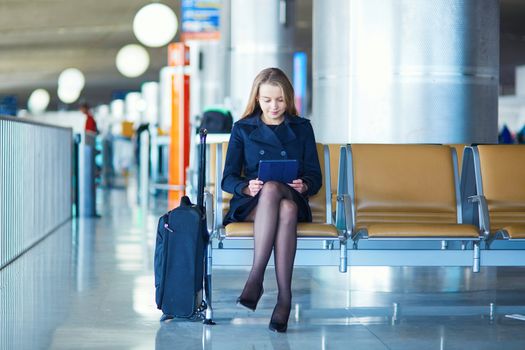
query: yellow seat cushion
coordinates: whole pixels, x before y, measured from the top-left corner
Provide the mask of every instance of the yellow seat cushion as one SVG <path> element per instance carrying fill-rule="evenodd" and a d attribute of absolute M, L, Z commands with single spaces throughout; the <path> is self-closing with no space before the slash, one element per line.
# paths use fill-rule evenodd
<path fill-rule="evenodd" d="M 525 225 L 525 145 L 479 145 L 478 147 L 483 193 L 487 201 L 490 218 L 490 228 L 493 232 L 505 227 L 521 226 Z"/>
<path fill-rule="evenodd" d="M 297 229 L 298 237 L 309 237 L 332 238 L 338 238 L 338 232 L 335 226 L 333 225 L 321 223 L 299 223 Z M 232 223 L 228 224 L 225 228 L 225 233 L 227 237 L 253 237 L 253 222 L 239 222 L 237 223 Z"/>
<path fill-rule="evenodd" d="M 511 225 L 507 226 L 502 229 L 503 230 L 507 231 L 511 239 L 525 239 L 525 225 L 523 224 L 519 224 L 515 225 Z"/>
<path fill-rule="evenodd" d="M 480 234 L 478 229 L 474 225 L 462 224 L 409 224 L 411 223 L 398 224 L 394 223 L 384 224 L 378 223 L 380 224 L 372 224 L 365 226 L 359 229 L 367 229 L 369 238 L 414 238 L 418 237 L 427 238 L 478 238 Z"/>
<path fill-rule="evenodd" d="M 451 148 L 447 146 L 435 145 L 398 145 L 376 144 L 352 144 L 353 173 L 355 202 L 355 221 L 357 227 L 371 227 L 376 224 L 384 224 L 401 225 L 406 223 L 420 225 L 413 227 L 436 226 L 457 223 L 457 210 L 455 182 Z M 414 233 L 403 233 L 408 236 L 417 235 L 419 231 Z"/>

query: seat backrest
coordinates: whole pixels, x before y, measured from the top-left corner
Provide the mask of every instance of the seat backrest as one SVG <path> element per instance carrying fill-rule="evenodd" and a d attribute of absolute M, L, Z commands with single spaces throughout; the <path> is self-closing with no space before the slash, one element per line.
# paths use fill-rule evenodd
<path fill-rule="evenodd" d="M 323 185 L 317 194 L 309 198 L 309 202 L 312 212 L 312 216 L 313 222 L 319 223 L 323 223 L 327 222 L 326 208 L 325 163 L 325 159 L 324 146 L 319 143 L 316 144 L 323 180 Z M 223 218 L 229 209 L 229 202 L 232 197 L 232 195 L 219 189 L 222 178 L 222 170 L 224 166 L 228 144 L 228 142 L 223 142 L 222 147 L 218 147 L 218 152 L 223 152 L 219 155 L 218 153 L 217 159 L 222 161 L 220 165 L 217 169 L 220 170 L 217 175 L 217 189 L 221 191 L 218 197 L 216 194 L 217 202 L 218 204 L 222 205 L 222 216 L 220 217 L 221 223 Z"/>
<path fill-rule="evenodd" d="M 216 154 L 217 144 L 213 143 L 209 143 L 208 146 L 209 153 L 207 155 L 207 159 L 210 159 L 207 163 L 207 177 L 206 188 L 210 193 L 215 194 L 216 169 Z"/>
<path fill-rule="evenodd" d="M 216 167 L 217 171 L 216 176 L 217 179 L 216 184 L 217 184 L 216 188 L 216 192 L 218 195 L 220 190 L 220 195 L 215 196 L 220 202 L 222 209 L 222 213 L 218 217 L 221 223 L 224 217 L 229 209 L 229 203 L 233 195 L 229 193 L 222 190 L 221 187 L 222 178 L 227 149 L 228 147 L 228 142 L 223 142 L 217 147 L 217 151 L 216 162 L 219 163 Z"/>
<path fill-rule="evenodd" d="M 461 176 L 462 167 L 463 155 L 465 147 L 469 145 L 463 144 L 450 144 L 448 145 L 456 150 L 456 151 L 458 166 L 459 175 Z"/>
<path fill-rule="evenodd" d="M 399 145 L 357 144 L 351 146 L 351 152 L 353 172 L 353 187 L 351 183 L 348 188 L 353 188 L 353 199 L 355 214 L 355 227 L 358 229 L 372 223 L 404 223 L 437 224 L 455 223 L 459 222 L 458 211 L 459 194 L 457 179 L 454 169 L 452 150 L 449 146 L 435 145 Z"/>
<path fill-rule="evenodd" d="M 309 197 L 309 203 L 312 213 L 312 221 L 316 223 L 323 223 L 327 222 L 327 216 L 326 209 L 327 205 L 326 200 L 326 182 L 331 180 L 326 178 L 326 173 L 325 169 L 326 165 L 329 160 L 325 159 L 324 146 L 318 142 L 316 145 L 322 176 L 322 185 L 319 191 L 315 196 Z"/>
<path fill-rule="evenodd" d="M 335 210 L 336 206 L 338 186 L 339 176 L 340 155 L 341 147 L 346 146 L 346 144 L 327 144 L 329 150 L 330 158 L 330 176 L 331 192 L 332 206 L 332 210 Z"/>
<path fill-rule="evenodd" d="M 496 230 L 504 226 L 514 223 L 525 223 L 525 145 L 479 145 L 477 148 L 479 155 L 479 166 L 481 182 L 483 194 L 486 198 L 489 211 L 491 231 Z"/>

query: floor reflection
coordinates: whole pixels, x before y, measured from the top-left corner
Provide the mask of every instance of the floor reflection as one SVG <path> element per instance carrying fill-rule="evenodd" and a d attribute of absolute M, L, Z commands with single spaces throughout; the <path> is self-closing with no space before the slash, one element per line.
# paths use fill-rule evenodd
<path fill-rule="evenodd" d="M 61 227 L 29 251 L 0 271 L 0 311 L 1 315 L 0 328 L 0 349 L 46 349 L 50 347 L 52 333 L 64 320 L 69 311 L 71 300 L 71 291 L 74 287 L 71 282 L 71 278 L 75 273 L 72 268 L 73 257 L 71 253 L 72 241 L 72 226 L 70 222 Z"/>
<path fill-rule="evenodd" d="M 91 287 L 92 283 L 96 278 L 94 267 L 95 265 L 95 243 L 96 219 L 86 218 L 87 219 L 76 220 L 74 221 L 73 240 L 73 267 L 76 274 L 76 290 L 79 292 L 85 291 Z"/>
<path fill-rule="evenodd" d="M 525 268 L 483 268 L 479 274 L 473 274 L 470 268 L 438 267 L 352 267 L 343 275 L 334 267 L 296 267 L 293 278 L 293 308 L 287 334 L 274 334 L 267 329 L 277 294 L 274 268 L 268 268 L 265 278 L 265 291 L 255 313 L 235 306 L 235 301 L 249 273 L 246 267 L 215 267 L 213 271 L 214 327 L 184 320 L 159 323 L 161 313 L 155 306 L 152 262 L 158 216 L 166 209 L 163 203 L 147 211 L 129 199 L 134 197 L 122 189 L 104 192 L 98 208 L 101 218 L 80 218 L 61 228 L 0 272 L 0 349 L 170 349 L 282 349 L 286 350 L 333 349 L 428 349 L 472 347 L 478 349 L 525 349 L 524 321 L 506 318 L 505 314 L 525 314 Z"/>

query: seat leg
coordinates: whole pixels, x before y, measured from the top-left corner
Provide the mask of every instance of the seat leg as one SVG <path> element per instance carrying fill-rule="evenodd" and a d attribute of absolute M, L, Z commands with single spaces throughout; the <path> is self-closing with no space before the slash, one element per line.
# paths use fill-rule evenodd
<path fill-rule="evenodd" d="M 333 242 L 331 239 L 330 241 L 326 240 L 324 241 L 323 242 L 323 249 L 328 250 L 332 250 L 333 248 Z"/>
<path fill-rule="evenodd" d="M 346 240 L 340 242 L 340 260 L 339 271 L 342 273 L 346 273 L 347 271 L 347 265 L 348 261 L 347 252 L 347 242 Z"/>
<path fill-rule="evenodd" d="M 473 243 L 473 271 L 474 273 L 478 273 L 480 270 L 480 252 L 479 241 Z"/>

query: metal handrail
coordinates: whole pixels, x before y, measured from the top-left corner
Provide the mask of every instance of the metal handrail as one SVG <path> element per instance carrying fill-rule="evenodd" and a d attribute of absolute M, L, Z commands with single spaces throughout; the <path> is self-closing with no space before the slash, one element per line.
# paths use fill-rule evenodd
<path fill-rule="evenodd" d="M 71 218 L 72 194 L 73 133 L 71 128 L 59 127 L 26 119 L 1 116 L 0 121 L 0 269 L 4 268 L 18 257 Z"/>

